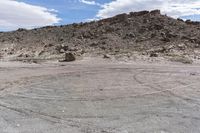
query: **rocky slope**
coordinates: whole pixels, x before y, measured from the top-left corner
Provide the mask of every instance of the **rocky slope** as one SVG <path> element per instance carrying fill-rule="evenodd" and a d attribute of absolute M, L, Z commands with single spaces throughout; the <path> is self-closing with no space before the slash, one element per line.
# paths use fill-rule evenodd
<path fill-rule="evenodd" d="M 81 56 L 85 54 L 92 54 L 96 55 L 101 54 L 107 54 L 115 56 L 122 54 L 126 54 L 129 58 L 134 53 L 136 53 L 153 57 L 161 56 L 168 57 L 183 56 L 198 59 L 200 48 L 200 25 L 198 22 L 186 21 L 171 18 L 165 15 L 160 14 L 160 10 L 149 11 L 133 12 L 127 14 L 121 14 L 114 17 L 92 22 L 57 26 L 50 26 L 31 30 L 21 29 L 11 32 L 0 32 L 0 54 L 1 58 L 9 57 L 26 58 L 41 58 L 45 59 L 50 58 L 57 58 L 62 57 L 64 53 L 71 52 L 77 56 Z"/>

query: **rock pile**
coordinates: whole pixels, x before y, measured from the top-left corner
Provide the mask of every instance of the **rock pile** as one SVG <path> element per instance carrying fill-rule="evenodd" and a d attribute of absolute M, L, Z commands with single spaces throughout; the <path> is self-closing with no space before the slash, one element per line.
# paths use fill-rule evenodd
<path fill-rule="evenodd" d="M 72 52 L 79 56 L 85 53 L 89 53 L 107 55 L 105 54 L 115 55 L 122 54 L 122 52 L 130 53 L 135 52 L 142 53 L 146 53 L 153 57 L 169 55 L 172 55 L 173 53 L 177 53 L 196 56 L 195 51 L 199 51 L 200 47 L 200 22 L 185 21 L 178 19 L 174 19 L 165 15 L 162 15 L 159 10 L 155 10 L 149 11 L 132 12 L 128 14 L 120 14 L 111 18 L 95 21 L 84 23 L 74 24 L 58 26 L 50 26 L 37 29 L 28 30 L 24 29 L 20 29 L 16 31 L 10 32 L 0 32 L 0 55 L 4 57 L 12 55 L 18 55 L 21 53 L 31 55 L 31 57 L 38 56 L 38 57 L 42 56 L 57 55 L 64 54 L 68 52 Z M 66 54 L 67 58 L 69 58 L 65 60 L 72 60 L 73 58 L 71 54 Z M 161 49 L 158 51 L 156 50 Z"/>

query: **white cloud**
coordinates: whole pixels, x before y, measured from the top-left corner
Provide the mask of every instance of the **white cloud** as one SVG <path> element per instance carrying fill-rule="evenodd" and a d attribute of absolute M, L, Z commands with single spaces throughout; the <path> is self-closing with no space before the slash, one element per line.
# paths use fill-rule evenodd
<path fill-rule="evenodd" d="M 91 1 L 87 0 L 79 0 L 79 2 L 90 5 L 96 5 L 100 6 L 100 4 L 92 0 L 93 1 L 89 0 Z"/>
<path fill-rule="evenodd" d="M 51 25 L 59 22 L 61 20 L 55 15 L 56 10 L 52 9 L 48 9 L 44 7 L 31 5 L 23 2 L 21 2 L 14 0 L 0 0 L 0 29 L 3 30 L 14 30 L 18 28 L 30 28 L 42 26 Z"/>
<path fill-rule="evenodd" d="M 160 9 L 162 12 L 163 13 L 176 18 L 178 17 L 192 15 L 199 15 L 200 13 L 200 9 L 199 11 L 200 5 L 200 0 L 113 0 L 113 1 L 109 3 L 104 3 L 106 4 L 102 5 L 97 15 L 97 17 L 101 18 L 105 18 L 113 16 L 117 14 L 126 12 L 135 11 L 147 10 Z"/>

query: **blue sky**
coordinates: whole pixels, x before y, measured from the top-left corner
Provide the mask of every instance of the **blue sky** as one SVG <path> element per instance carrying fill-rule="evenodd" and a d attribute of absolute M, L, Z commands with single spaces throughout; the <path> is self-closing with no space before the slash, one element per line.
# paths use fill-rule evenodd
<path fill-rule="evenodd" d="M 78 1 L 80 0 L 20 0 L 29 4 L 31 4 L 46 7 L 50 9 L 54 9 L 58 11 L 57 16 L 62 19 L 59 24 L 67 24 L 77 22 L 85 21 L 85 20 L 94 18 L 97 13 L 98 12 L 100 8 L 99 6 L 85 4 Z M 102 4 L 110 2 L 112 0 L 96 0 L 96 2 Z"/>
<path fill-rule="evenodd" d="M 196 21 L 200 21 L 200 0 L 0 0 L 0 31 L 6 31 L 15 30 L 19 28 L 25 28 L 29 29 L 39 27 L 50 25 L 60 25 L 86 21 L 94 19 L 100 19 L 110 17 L 120 13 L 127 13 L 133 11 L 149 10 L 160 9 L 163 14 L 166 14 L 171 17 L 176 18 L 191 19 Z"/>

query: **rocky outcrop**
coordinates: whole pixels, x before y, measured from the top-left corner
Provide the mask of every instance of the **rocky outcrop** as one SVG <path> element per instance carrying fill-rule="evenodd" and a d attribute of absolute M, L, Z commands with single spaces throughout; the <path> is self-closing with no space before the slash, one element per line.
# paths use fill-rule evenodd
<path fill-rule="evenodd" d="M 160 10 L 155 10 L 149 11 L 132 12 L 128 14 L 125 13 L 117 15 L 113 17 L 91 22 L 74 24 L 58 26 L 50 26 L 31 30 L 21 29 L 11 32 L 0 32 L 0 54 L 2 57 L 14 55 L 24 54 L 31 55 L 31 57 L 41 57 L 55 55 L 62 55 L 66 53 L 66 61 L 70 60 L 74 60 L 73 56 L 67 52 L 73 53 L 73 55 L 80 56 L 86 53 L 93 53 L 105 55 L 115 55 L 123 53 L 124 51 L 130 53 L 132 52 L 147 53 L 152 57 L 155 57 L 157 53 L 161 56 L 164 55 L 170 55 L 169 53 L 173 52 L 177 52 L 192 55 L 190 54 L 195 54 L 194 51 L 198 51 L 200 47 L 200 27 L 199 22 L 188 21 L 184 21 L 181 19 L 174 19 L 165 15 L 161 14 Z M 155 51 L 158 49 L 167 48 L 170 47 L 172 49 L 164 51 Z M 154 52 L 148 52 L 154 48 Z M 184 47 L 180 46 L 180 44 L 184 44 Z"/>

